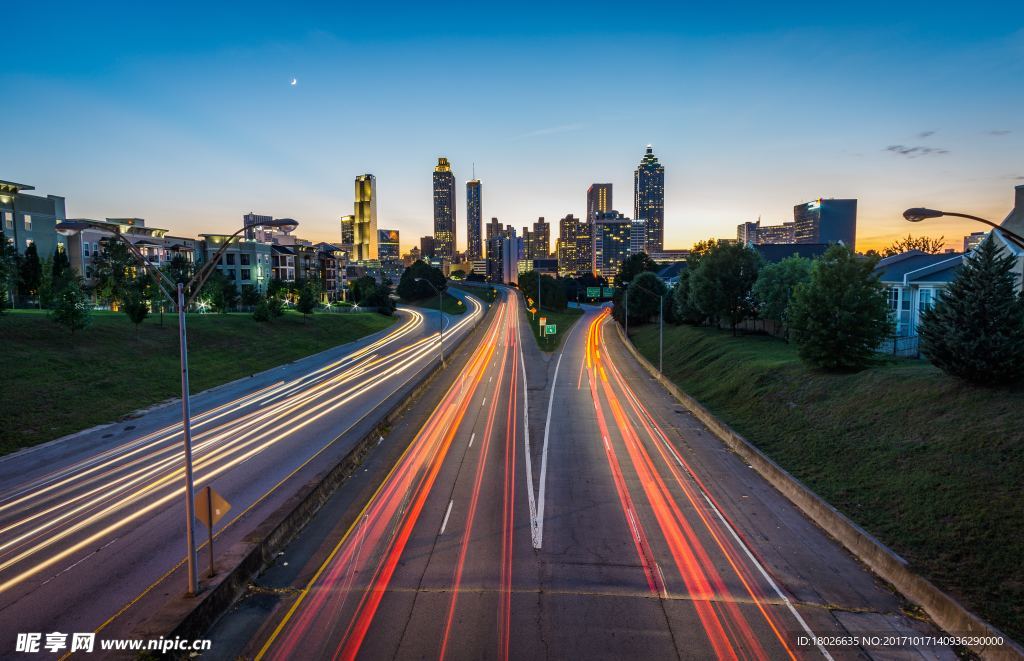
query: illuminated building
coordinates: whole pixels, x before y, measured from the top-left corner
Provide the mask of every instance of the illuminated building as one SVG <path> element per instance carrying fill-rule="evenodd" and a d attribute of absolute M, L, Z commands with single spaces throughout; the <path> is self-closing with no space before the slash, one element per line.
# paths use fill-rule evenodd
<path fill-rule="evenodd" d="M 480 180 L 474 179 L 467 182 L 466 186 L 467 200 L 467 260 L 474 261 L 482 259 L 483 255 L 482 220 L 482 188 Z"/>
<path fill-rule="evenodd" d="M 855 246 L 857 205 L 857 199 L 819 199 L 807 203 L 799 204 L 794 207 L 794 235 L 795 243 L 827 244 L 841 242 L 852 250 Z"/>
<path fill-rule="evenodd" d="M 420 238 L 420 256 L 423 260 L 428 261 L 434 259 L 436 250 L 434 236 L 425 236 Z"/>
<path fill-rule="evenodd" d="M 341 234 L 341 245 L 351 256 L 354 242 L 354 227 L 355 215 L 345 215 L 340 218 Z"/>
<path fill-rule="evenodd" d="M 622 264 L 630 255 L 632 228 L 632 221 L 616 211 L 610 211 L 597 215 L 590 225 L 593 234 L 592 239 L 592 271 L 596 274 L 610 279 L 616 276 Z"/>
<path fill-rule="evenodd" d="M 456 245 L 456 221 L 455 178 L 447 158 L 440 157 L 433 173 L 434 231 L 434 257 L 449 263 L 454 261 Z"/>
<path fill-rule="evenodd" d="M 240 292 L 243 287 L 250 286 L 261 294 L 265 294 L 268 283 L 272 276 L 272 245 L 264 242 L 217 234 L 200 234 L 200 249 L 204 261 L 212 258 L 225 242 L 230 241 L 230 245 L 221 257 L 216 267 Z"/>
<path fill-rule="evenodd" d="M 19 254 L 23 254 L 29 245 L 35 245 L 40 259 L 45 259 L 53 256 L 58 244 L 65 245 L 65 238 L 55 232 L 55 225 L 66 220 L 65 197 L 50 195 L 45 197 L 26 194 L 22 191 L 34 190 L 33 186 L 0 180 L 0 214 L 2 221 L 0 228 L 8 242 L 12 243 Z"/>
<path fill-rule="evenodd" d="M 640 219 L 631 219 L 630 240 L 630 254 L 637 254 L 645 251 L 647 240 L 647 221 Z"/>
<path fill-rule="evenodd" d="M 245 229 L 244 235 L 246 239 L 253 240 L 257 240 L 270 243 L 272 239 L 273 230 L 270 228 L 263 229 L 262 225 L 272 220 L 272 216 L 256 214 L 252 211 L 247 214 L 243 215 L 243 222 Z"/>
<path fill-rule="evenodd" d="M 379 258 L 381 262 L 390 261 L 400 261 L 399 234 L 399 230 L 378 230 L 378 244 Z"/>
<path fill-rule="evenodd" d="M 578 263 L 578 255 L 577 238 L 580 233 L 583 223 L 570 214 L 559 220 L 559 237 L 556 248 L 559 274 L 570 276 L 577 275 Z M 589 272 L 589 265 L 586 270 Z"/>
<path fill-rule="evenodd" d="M 974 250 L 980 245 L 988 234 L 986 231 L 977 231 L 965 236 L 963 240 L 963 249 L 964 253 L 972 252 Z"/>
<path fill-rule="evenodd" d="M 526 256 L 530 259 L 546 259 L 550 257 L 550 224 L 545 221 L 544 217 L 540 217 L 533 225 L 533 229 L 531 233 L 531 243 Z"/>
<path fill-rule="evenodd" d="M 737 242 L 743 245 L 760 245 L 791 244 L 795 243 L 795 222 L 785 222 L 780 225 L 762 225 L 760 219 L 755 222 L 746 222 L 737 226 Z"/>
<path fill-rule="evenodd" d="M 377 225 L 377 211 L 375 177 L 371 174 L 366 174 L 355 177 L 355 195 L 353 227 L 353 248 L 349 257 L 354 261 L 370 261 L 379 259 Z"/>
<path fill-rule="evenodd" d="M 634 218 L 647 221 L 647 231 L 646 252 L 662 252 L 664 245 L 664 167 L 654 155 L 652 146 L 648 145 L 640 163 L 634 174 Z"/>
<path fill-rule="evenodd" d="M 597 214 L 605 213 L 613 209 L 612 187 L 612 183 L 594 183 L 588 188 L 587 193 L 586 213 L 585 220 L 590 223 Z"/>
<path fill-rule="evenodd" d="M 103 248 L 104 243 L 117 240 L 114 235 L 119 232 L 123 237 L 133 244 L 147 262 L 158 268 L 167 264 L 176 256 L 180 255 L 190 262 L 196 262 L 198 246 L 196 239 L 170 236 L 167 229 L 146 227 L 144 219 L 139 218 L 108 218 L 104 220 L 82 219 L 68 219 L 86 221 L 90 225 L 74 235 L 66 238 L 66 249 L 71 266 L 84 277 L 88 285 L 93 284 L 91 265 Z"/>

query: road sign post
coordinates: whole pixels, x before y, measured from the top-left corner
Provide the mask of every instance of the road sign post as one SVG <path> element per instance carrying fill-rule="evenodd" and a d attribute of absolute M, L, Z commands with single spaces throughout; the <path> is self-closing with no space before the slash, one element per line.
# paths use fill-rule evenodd
<path fill-rule="evenodd" d="M 545 335 L 555 335 L 558 327 L 554 324 L 549 324 L 551 325 L 546 325 L 545 330 Z"/>
<path fill-rule="evenodd" d="M 210 486 L 206 486 L 199 493 L 196 505 L 196 518 L 206 525 L 208 530 L 209 562 L 209 568 L 207 576 L 211 578 L 215 576 L 215 565 L 213 545 L 213 526 L 231 509 L 231 505 L 225 500 Z"/>

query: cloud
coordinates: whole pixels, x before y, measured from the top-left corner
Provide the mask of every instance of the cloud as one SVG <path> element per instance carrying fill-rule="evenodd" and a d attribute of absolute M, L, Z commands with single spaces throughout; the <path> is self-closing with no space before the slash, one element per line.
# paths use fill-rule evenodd
<path fill-rule="evenodd" d="M 950 153 L 947 149 L 919 146 L 907 146 L 899 144 L 887 146 L 884 150 L 912 158 L 931 155 L 942 155 Z"/>
<path fill-rule="evenodd" d="M 1001 129 L 993 130 L 987 131 L 987 135 L 998 136 L 1004 136 L 1013 132 L 1011 130 Z"/>
<path fill-rule="evenodd" d="M 582 130 L 585 126 L 582 124 L 569 124 L 565 125 L 543 128 L 527 132 L 514 137 L 515 140 L 570 132 Z"/>
<path fill-rule="evenodd" d="M 927 130 L 929 131 L 924 131 L 917 134 L 917 138 L 921 139 L 925 139 L 935 134 L 937 132 L 933 130 Z"/>

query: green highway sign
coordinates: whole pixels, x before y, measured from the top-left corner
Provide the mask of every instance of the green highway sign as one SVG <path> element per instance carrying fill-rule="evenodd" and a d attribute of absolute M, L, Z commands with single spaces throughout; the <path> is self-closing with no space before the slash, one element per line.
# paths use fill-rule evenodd
<path fill-rule="evenodd" d="M 555 324 L 548 324 L 550 325 L 546 325 L 545 331 L 545 335 L 552 335 L 556 334 L 557 329 Z"/>
<path fill-rule="evenodd" d="M 588 298 L 599 298 L 601 295 L 601 287 L 587 287 L 587 294 L 586 294 Z"/>
<path fill-rule="evenodd" d="M 614 294 L 614 288 L 612 287 L 603 287 L 604 291 L 603 296 L 611 298 Z"/>

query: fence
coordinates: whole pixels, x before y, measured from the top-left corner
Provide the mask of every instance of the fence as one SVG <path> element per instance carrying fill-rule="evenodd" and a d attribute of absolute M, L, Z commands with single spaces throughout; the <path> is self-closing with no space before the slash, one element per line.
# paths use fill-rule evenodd
<path fill-rule="evenodd" d="M 895 336 L 885 339 L 876 350 L 878 352 L 900 357 L 920 358 L 919 341 L 919 336 Z"/>

